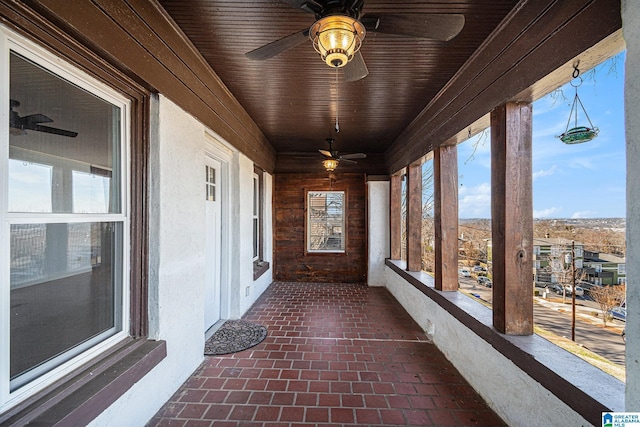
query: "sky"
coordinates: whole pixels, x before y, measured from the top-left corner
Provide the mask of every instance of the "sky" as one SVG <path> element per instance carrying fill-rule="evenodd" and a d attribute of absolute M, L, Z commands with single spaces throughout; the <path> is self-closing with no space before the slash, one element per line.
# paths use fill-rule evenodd
<path fill-rule="evenodd" d="M 592 124 L 600 130 L 597 137 L 585 143 L 566 145 L 556 137 L 566 130 L 576 89 L 568 83 L 561 88 L 562 96 L 557 91 L 533 103 L 533 218 L 600 218 L 625 217 L 625 151 L 623 94 L 624 76 L 624 52 L 598 65 L 592 70 L 580 71 L 583 82 L 578 88 L 578 94 Z M 459 177 L 459 218 L 490 218 L 490 138 L 488 129 L 484 134 L 477 135 L 458 145 Z M 578 108 L 578 126 L 590 126 L 581 108 Z M 568 128 L 574 127 L 573 118 Z M 580 80 L 573 80 L 575 86 Z"/>

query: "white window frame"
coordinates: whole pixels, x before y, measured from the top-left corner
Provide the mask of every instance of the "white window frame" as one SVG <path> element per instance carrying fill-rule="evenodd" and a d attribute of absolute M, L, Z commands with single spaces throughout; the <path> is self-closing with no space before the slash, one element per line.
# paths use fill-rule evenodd
<path fill-rule="evenodd" d="M 66 213 L 22 213 L 8 212 L 9 123 L 6 119 L 0 121 L 0 167 L 0 255 L 0 297 L 0 345 L 0 414 L 77 369 L 127 337 L 130 323 L 130 296 L 129 292 L 130 248 L 130 116 L 131 107 L 130 101 L 111 88 L 45 49 L 0 24 L 0 75 L 9 77 L 9 52 L 12 51 L 40 66 L 60 78 L 87 91 L 97 97 L 120 108 L 120 160 L 121 164 L 120 195 L 121 213 L 82 214 Z M 122 330 L 107 338 L 87 344 L 86 349 L 60 365 L 11 391 L 9 359 L 9 331 L 10 311 L 10 226 L 16 224 L 43 223 L 80 223 L 113 222 L 120 223 L 122 228 L 121 244 L 122 258 L 119 280 L 121 284 L 122 305 L 118 310 L 122 317 L 118 321 L 122 326 Z M 0 83 L 0 108 L 5 118 L 9 116 L 9 78 L 5 77 Z"/>
<path fill-rule="evenodd" d="M 618 272 L 618 274 L 625 274 L 626 276 L 626 264 L 624 263 L 620 263 L 622 264 L 618 264 L 617 268 Z"/>

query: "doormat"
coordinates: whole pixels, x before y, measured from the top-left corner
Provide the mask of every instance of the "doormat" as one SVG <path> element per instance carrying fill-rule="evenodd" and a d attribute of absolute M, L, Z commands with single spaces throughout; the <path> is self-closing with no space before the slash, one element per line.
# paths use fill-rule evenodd
<path fill-rule="evenodd" d="M 267 335 L 267 330 L 264 326 L 242 320 L 228 320 L 205 342 L 204 351 L 204 355 L 220 355 L 238 352 L 252 347 L 263 341 Z"/>

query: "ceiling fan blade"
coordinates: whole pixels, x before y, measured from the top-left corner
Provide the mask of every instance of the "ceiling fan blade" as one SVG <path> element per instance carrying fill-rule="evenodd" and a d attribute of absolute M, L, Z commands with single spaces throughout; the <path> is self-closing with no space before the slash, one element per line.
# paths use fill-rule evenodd
<path fill-rule="evenodd" d="M 367 31 L 421 38 L 432 39 L 440 41 L 449 41 L 459 34 L 465 23 L 464 15 L 460 14 L 429 14 L 422 13 L 418 14 L 397 14 L 365 15 L 361 20 Z"/>
<path fill-rule="evenodd" d="M 349 154 L 341 155 L 339 158 L 340 160 L 347 159 L 347 160 L 352 159 L 363 159 L 367 157 L 366 154 L 362 153 L 351 153 L 353 154 Z"/>
<path fill-rule="evenodd" d="M 311 13 L 318 13 L 322 9 L 322 5 L 316 1 L 312 0 L 281 0 L 296 8 L 298 8 Z"/>
<path fill-rule="evenodd" d="M 339 159 L 340 163 L 353 164 L 357 164 L 357 162 L 356 161 L 342 158 Z"/>
<path fill-rule="evenodd" d="M 344 73 L 345 81 L 350 82 L 356 81 L 366 77 L 369 73 L 365 62 L 363 57 L 360 51 L 358 51 L 351 60 L 343 67 Z"/>
<path fill-rule="evenodd" d="M 327 157 L 332 158 L 333 158 L 333 157 L 332 153 L 326 150 L 323 150 L 322 149 L 318 150 L 320 153 Z"/>
<path fill-rule="evenodd" d="M 25 129 L 33 130 L 41 132 L 59 135 L 67 137 L 75 137 L 79 134 L 76 132 L 70 131 L 36 124 L 30 127 L 25 127 Z"/>
<path fill-rule="evenodd" d="M 21 117 L 17 120 L 17 125 L 26 128 L 28 128 L 39 123 L 48 123 L 54 121 L 46 116 L 42 114 L 34 114 Z"/>
<path fill-rule="evenodd" d="M 246 53 L 245 56 L 249 59 L 259 61 L 266 60 L 295 47 L 309 40 L 308 34 L 310 30 L 306 29 L 287 36 L 251 51 Z"/>

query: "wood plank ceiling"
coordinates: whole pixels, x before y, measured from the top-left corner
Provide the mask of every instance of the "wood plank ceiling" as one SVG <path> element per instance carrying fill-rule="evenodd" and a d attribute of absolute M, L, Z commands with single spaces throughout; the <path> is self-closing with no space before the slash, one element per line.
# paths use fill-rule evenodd
<path fill-rule="evenodd" d="M 402 2 L 395 1 L 367 0 L 362 12 L 373 14 L 397 13 L 464 14 L 465 24 L 459 35 L 447 42 L 370 32 L 366 35 L 361 51 L 369 70 L 367 78 L 347 83 L 339 70 L 337 84 L 335 71 L 323 63 L 309 41 L 265 61 L 251 61 L 243 54 L 278 39 L 310 27 L 315 20 L 313 15 L 280 0 L 189 0 L 160 0 L 161 4 L 200 52 L 261 129 L 280 156 L 284 154 L 307 153 L 319 156 L 317 149 L 327 149 L 326 137 L 335 137 L 334 149 L 344 152 L 365 152 L 371 157 L 381 156 L 451 78 L 516 4 L 516 0 L 463 0 L 455 1 L 417 0 Z M 339 106 L 340 133 L 335 134 L 336 105 Z"/>

